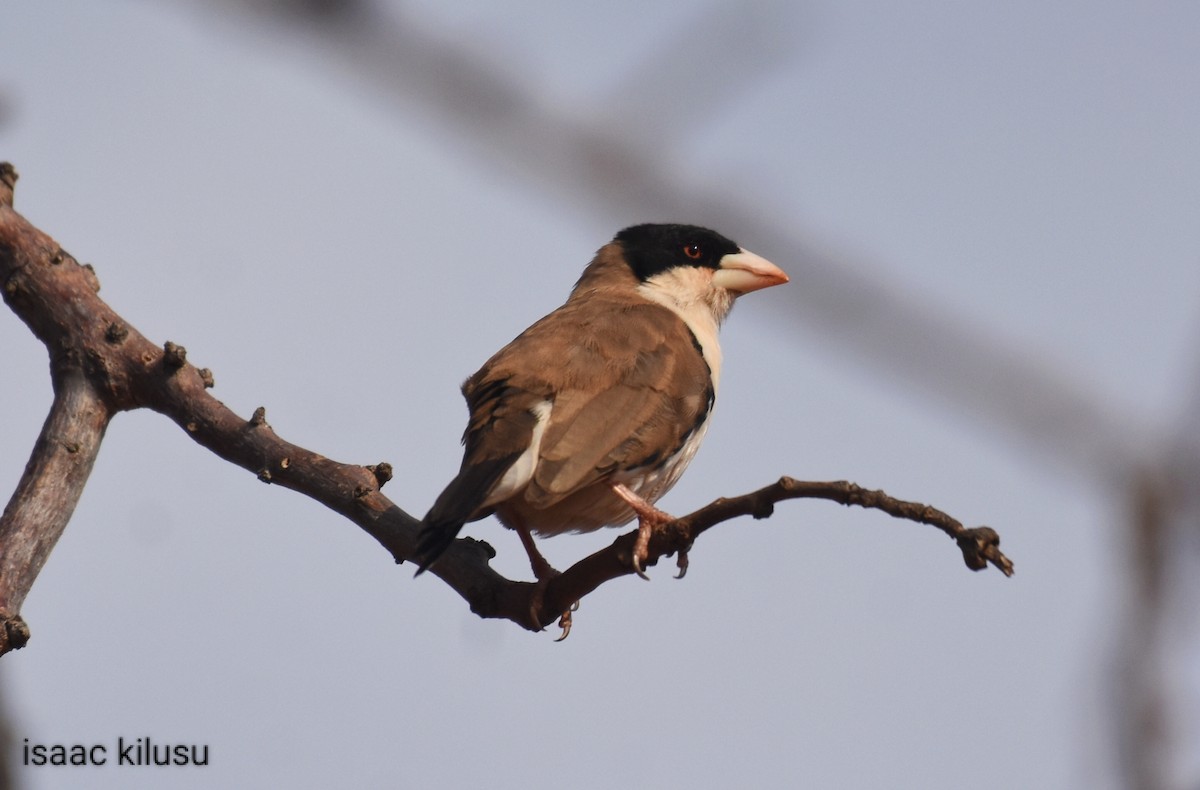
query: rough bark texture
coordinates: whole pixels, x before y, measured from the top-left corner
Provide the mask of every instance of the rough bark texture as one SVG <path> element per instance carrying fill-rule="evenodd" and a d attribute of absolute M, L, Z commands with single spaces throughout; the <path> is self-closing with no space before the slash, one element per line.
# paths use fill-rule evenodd
<path fill-rule="evenodd" d="M 12 209 L 13 168 L 0 163 L 0 283 L 5 301 L 49 350 L 55 399 L 24 474 L 0 521 L 0 654 L 24 646 L 30 634 L 19 614 L 25 596 L 70 517 L 95 460 L 108 422 L 117 411 L 147 407 L 172 419 L 192 439 L 224 459 L 256 474 L 260 480 L 293 489 L 340 513 L 376 539 L 399 563 L 415 550 L 418 521 L 379 492 L 392 473 L 388 464 L 365 466 L 337 462 L 281 439 L 271 428 L 261 407 L 247 420 L 210 395 L 213 375 L 188 363 L 185 348 L 169 341 L 160 347 L 143 336 L 98 297 L 99 284 L 90 266 L 83 266 Z M 633 572 L 631 557 L 637 533 L 634 529 L 543 585 L 506 579 L 489 567 L 494 551 L 486 544 L 466 537 L 457 541 L 430 571 L 456 590 L 479 616 L 507 619 L 536 631 L 555 621 L 573 604 L 605 582 Z M 1010 576 L 1013 566 L 999 550 L 999 537 L 988 527 L 970 529 L 932 507 L 898 500 L 845 482 L 815 483 L 786 479 L 744 496 L 721 500 L 657 529 L 649 542 L 649 564 L 676 552 L 683 558 L 695 539 L 711 526 L 741 515 L 767 517 L 778 500 L 816 497 L 881 510 L 894 516 L 937 526 L 957 541 L 968 567 L 978 571 L 991 563 Z"/>

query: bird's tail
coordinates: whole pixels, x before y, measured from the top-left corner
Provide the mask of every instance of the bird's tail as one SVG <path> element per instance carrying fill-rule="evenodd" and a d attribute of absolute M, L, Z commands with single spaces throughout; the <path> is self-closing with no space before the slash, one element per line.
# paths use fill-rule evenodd
<path fill-rule="evenodd" d="M 432 512 L 423 519 L 418 537 L 418 544 L 414 558 L 418 566 L 415 576 L 424 573 L 451 545 L 465 523 L 465 519 L 447 519 L 437 518 Z"/>
<path fill-rule="evenodd" d="M 465 523 L 487 515 L 487 511 L 479 512 L 488 494 L 517 457 L 511 456 L 463 466 L 458 475 L 439 496 L 422 521 L 416 551 L 413 558 L 418 567 L 415 575 L 419 575 L 430 568 L 452 544 Z"/>

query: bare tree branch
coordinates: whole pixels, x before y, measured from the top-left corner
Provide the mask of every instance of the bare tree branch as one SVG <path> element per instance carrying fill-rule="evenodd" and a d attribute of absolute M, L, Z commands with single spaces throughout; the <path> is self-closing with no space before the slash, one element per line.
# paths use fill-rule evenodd
<path fill-rule="evenodd" d="M 51 373 L 55 395 L 52 406 L 17 488 L 0 518 L 0 653 L 23 647 L 30 634 L 18 613 L 31 586 L 71 516 L 89 476 L 111 414 L 88 380 L 76 349 L 68 343 L 52 341 L 65 339 L 41 315 L 26 322 L 46 343 L 51 355 Z M 4 299 L 24 299 L 22 272 L 29 260 L 19 259 L 13 261 L 19 268 L 3 277 Z M 10 211 L 16 175 L 10 164 L 0 164 L 0 210 Z M 49 266 L 62 266 L 62 256 L 51 255 Z"/>
<path fill-rule="evenodd" d="M 847 481 L 810 482 L 784 477 L 773 484 L 737 497 L 719 499 L 688 515 L 679 517 L 657 530 L 650 540 L 648 565 L 655 565 L 658 558 L 678 553 L 685 554 L 699 535 L 720 523 L 745 515 L 759 519 L 771 517 L 776 503 L 787 499 L 814 498 L 881 510 L 895 517 L 936 526 L 957 541 L 968 568 L 981 571 L 990 562 L 1009 577 L 1014 573 L 1012 562 L 999 550 L 1000 536 L 990 527 L 965 528 L 960 522 L 930 506 L 896 499 L 879 490 L 868 490 Z M 576 564 L 550 582 L 544 596 L 546 625 L 572 604 L 607 581 L 633 572 L 631 557 L 637 534 L 634 530 Z M 686 570 L 686 561 L 681 556 L 680 577 Z"/>
<path fill-rule="evenodd" d="M 0 619 L 4 623 L 0 635 L 0 653 L 24 646 L 29 631 L 18 614 L 28 591 L 70 518 L 90 474 L 110 417 L 108 409 L 79 370 L 75 369 L 54 377 L 55 396 L 51 410 L 20 481 L 0 520 Z"/>
<path fill-rule="evenodd" d="M 82 266 L 11 208 L 11 186 L 16 174 L 0 165 L 0 182 L 7 176 L 7 192 L 0 195 L 0 276 L 5 300 L 50 351 L 56 396 L 53 409 L 34 451 L 30 465 L 4 515 L 0 541 L 0 608 L 10 628 L 0 645 L 0 653 L 22 646 L 29 636 L 18 611 L 84 486 L 109 420 L 117 411 L 148 408 L 168 416 L 194 440 L 222 458 L 256 474 L 260 480 L 298 491 L 343 515 L 372 536 L 400 563 L 415 551 L 418 522 L 379 491 L 391 476 L 390 465 L 363 466 L 336 462 L 278 437 L 260 408 L 247 420 L 210 395 L 212 373 L 189 364 L 185 348 L 168 341 L 161 349 L 138 332 L 98 297 L 99 286 L 91 266 Z M 637 530 L 622 536 L 543 585 L 506 579 L 488 565 L 495 552 L 485 543 L 468 538 L 458 540 L 430 570 L 467 600 L 472 611 L 483 617 L 506 619 L 538 631 L 604 582 L 633 572 L 631 558 Z M 1012 565 L 999 551 L 996 533 L 985 527 L 969 530 L 947 515 L 925 505 L 900 501 L 846 482 L 806 483 L 784 478 L 773 485 L 740 497 L 721 500 L 657 529 L 650 540 L 648 565 L 671 553 L 685 553 L 699 535 L 716 524 L 741 515 L 768 516 L 778 500 L 816 497 L 883 510 L 894 516 L 937 526 L 958 541 L 969 567 L 979 570 L 990 561 L 1008 575 Z"/>

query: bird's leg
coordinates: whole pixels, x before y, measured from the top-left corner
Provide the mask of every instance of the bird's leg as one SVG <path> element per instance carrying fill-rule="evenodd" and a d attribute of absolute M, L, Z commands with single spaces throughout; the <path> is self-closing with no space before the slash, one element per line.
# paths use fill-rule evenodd
<path fill-rule="evenodd" d="M 559 574 L 544 557 L 537 548 L 531 533 L 523 524 L 518 523 L 515 528 L 527 553 L 534 576 L 539 581 L 546 581 Z"/>
<path fill-rule="evenodd" d="M 540 622 L 539 617 L 544 589 L 550 580 L 559 574 L 544 557 L 537 548 L 531 533 L 523 524 L 518 522 L 514 527 L 528 555 L 533 573 L 537 580 L 538 584 L 531 607 L 531 618 L 535 624 Z M 572 624 L 572 613 L 579 608 L 579 602 L 575 601 L 561 616 L 558 625 L 563 631 L 555 641 L 562 641 L 569 635 Z"/>
<path fill-rule="evenodd" d="M 632 561 L 633 568 L 639 577 L 649 580 L 642 567 L 649 554 L 648 545 L 653 529 L 674 521 L 674 517 L 655 507 L 623 484 L 618 483 L 613 485 L 614 492 L 628 503 L 637 515 L 639 524 L 638 533 L 633 552 Z M 681 563 L 679 579 L 686 571 L 686 552 L 680 558 Z"/>

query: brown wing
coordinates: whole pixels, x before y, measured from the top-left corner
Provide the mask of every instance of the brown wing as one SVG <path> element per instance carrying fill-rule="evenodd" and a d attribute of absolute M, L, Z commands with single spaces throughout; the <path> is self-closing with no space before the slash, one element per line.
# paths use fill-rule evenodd
<path fill-rule="evenodd" d="M 571 301 L 533 326 L 491 360 L 463 388 L 475 415 L 475 405 L 493 399 L 496 405 L 522 404 L 506 418 L 497 417 L 498 408 L 491 409 L 486 431 L 474 421 L 468 429 L 466 457 L 481 460 L 513 451 L 508 441 L 509 423 L 527 438 L 529 422 L 516 419 L 518 411 L 532 401 L 551 400 L 553 408 L 541 442 L 540 458 L 524 497 L 534 508 L 544 508 L 617 471 L 637 468 L 671 455 L 706 417 L 713 395 L 710 371 L 690 330 L 676 315 L 662 306 L 594 293 L 587 300 Z"/>

